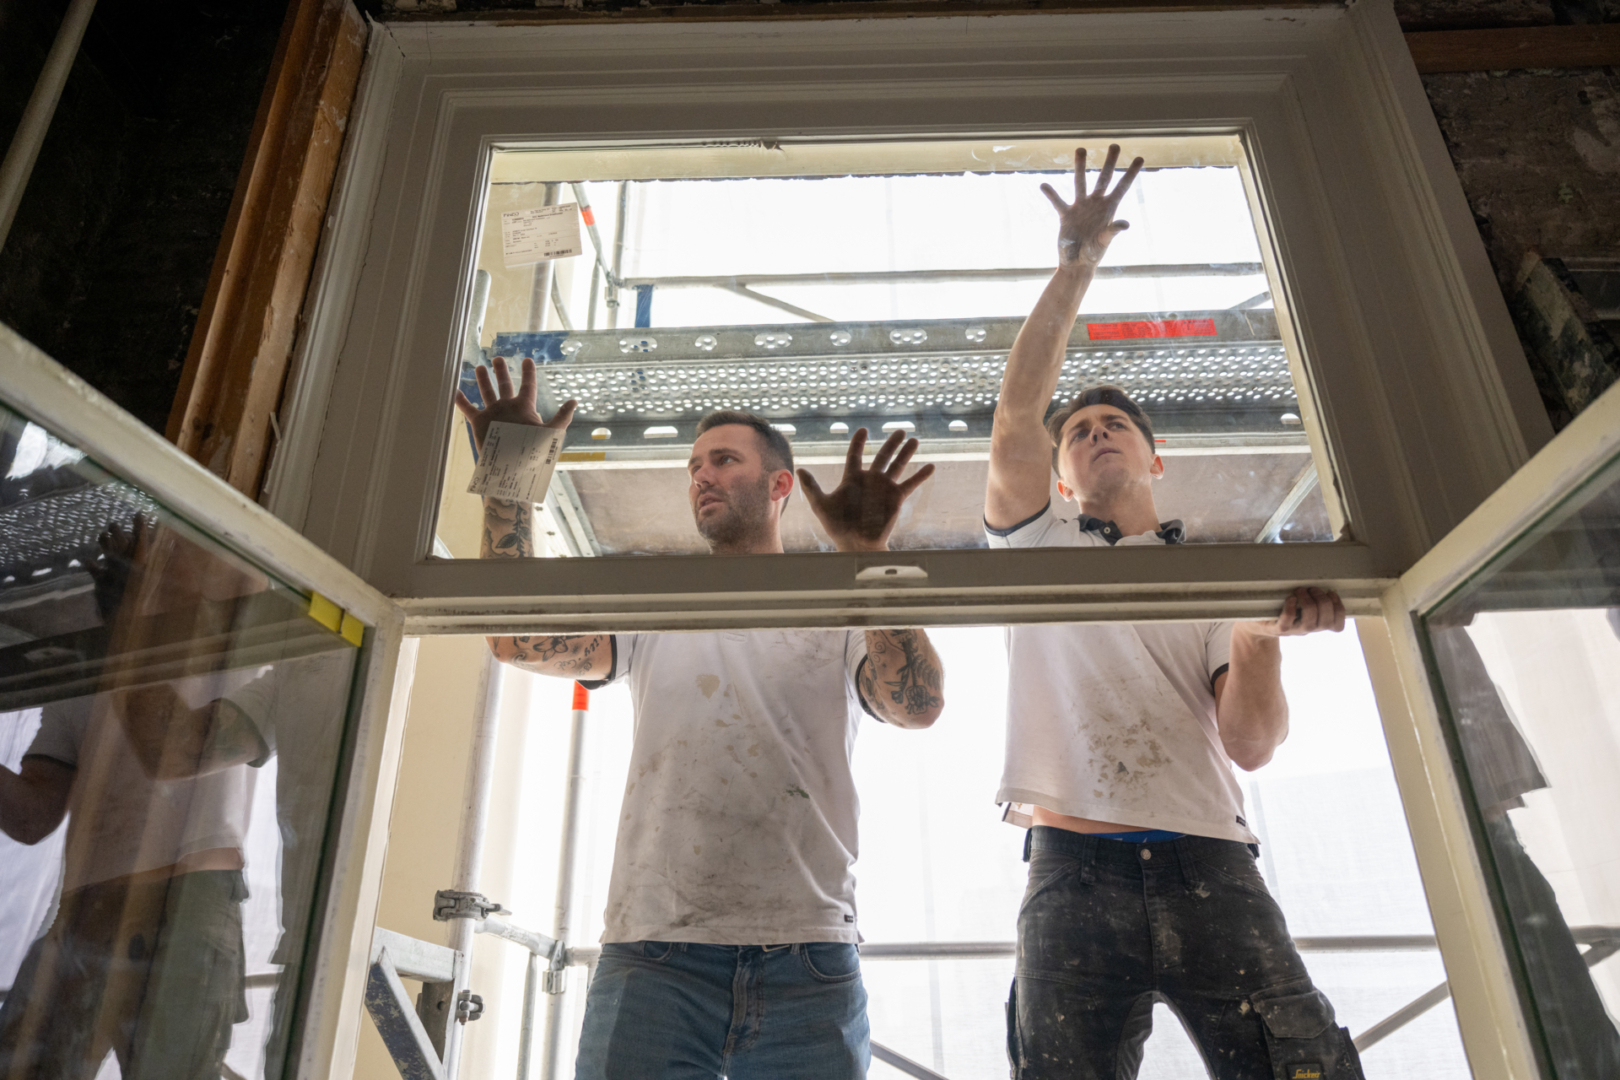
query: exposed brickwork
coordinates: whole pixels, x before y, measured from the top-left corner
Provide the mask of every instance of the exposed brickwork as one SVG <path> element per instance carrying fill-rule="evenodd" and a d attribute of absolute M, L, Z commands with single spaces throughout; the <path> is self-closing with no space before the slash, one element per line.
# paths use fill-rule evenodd
<path fill-rule="evenodd" d="M 1513 302 L 1527 252 L 1555 258 L 1620 256 L 1620 77 L 1611 69 L 1577 71 L 1445 74 L 1424 77 L 1425 87 L 1505 295 Z M 1544 334 L 1514 312 L 1555 427 L 1569 421 L 1571 408 L 1593 396 L 1576 389 L 1571 399 L 1568 370 L 1548 370 Z"/>

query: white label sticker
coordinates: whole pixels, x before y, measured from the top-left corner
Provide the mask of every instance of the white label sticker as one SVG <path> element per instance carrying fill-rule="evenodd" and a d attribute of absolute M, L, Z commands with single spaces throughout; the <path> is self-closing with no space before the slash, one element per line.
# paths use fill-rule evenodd
<path fill-rule="evenodd" d="M 550 207 L 504 212 L 501 217 L 504 264 L 506 269 L 553 259 L 581 254 L 580 216 L 577 203 L 567 203 Z"/>
<path fill-rule="evenodd" d="M 543 503 L 557 461 L 564 434 L 561 430 L 531 425 L 495 422 L 490 425 L 468 489 L 469 493 L 503 500 L 531 503 Z"/>

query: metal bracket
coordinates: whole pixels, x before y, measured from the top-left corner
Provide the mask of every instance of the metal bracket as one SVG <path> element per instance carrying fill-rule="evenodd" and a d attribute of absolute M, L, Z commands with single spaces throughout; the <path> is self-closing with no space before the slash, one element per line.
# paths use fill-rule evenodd
<path fill-rule="evenodd" d="M 490 900 L 481 893 L 450 890 L 438 890 L 435 895 L 433 918 L 437 921 L 450 921 L 456 919 L 469 919 L 480 921 L 493 914 L 512 914 L 499 903 Z"/>
<path fill-rule="evenodd" d="M 552 967 L 542 972 L 542 986 L 543 992 L 549 995 L 559 995 L 565 992 L 567 978 L 567 967 Z"/>
<path fill-rule="evenodd" d="M 465 1023 L 480 1019 L 484 1011 L 484 1003 L 482 997 L 467 990 L 462 990 L 458 998 L 456 1013 L 458 1022 Z"/>

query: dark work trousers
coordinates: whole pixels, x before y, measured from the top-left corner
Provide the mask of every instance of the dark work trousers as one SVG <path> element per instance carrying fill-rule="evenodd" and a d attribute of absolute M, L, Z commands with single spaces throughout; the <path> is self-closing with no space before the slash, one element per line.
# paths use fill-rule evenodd
<path fill-rule="evenodd" d="M 115 1053 L 123 1080 L 218 1080 L 235 1024 L 247 1019 L 241 906 L 247 895 L 241 872 L 204 870 L 153 881 L 114 880 L 86 886 L 63 894 L 57 919 L 29 951 L 0 1010 L 0 1080 L 92 1080 L 109 1048 Z"/>
<path fill-rule="evenodd" d="M 1129 843 L 1036 826 L 1025 840 L 1030 879 L 1019 915 L 1017 968 L 1007 1012 L 1012 1080 L 1132 1080 L 1138 1073 L 1156 1001 L 1172 1007 L 1198 1046 L 1211 1076 L 1223 1080 L 1361 1080 L 1361 1065 L 1347 1031 L 1336 1025 L 1332 1005 L 1315 989 L 1290 937 L 1282 914 L 1255 867 L 1253 848 L 1233 841 L 1188 836 L 1165 842 Z"/>
<path fill-rule="evenodd" d="M 1523 848 L 1509 819 L 1504 815 L 1485 824 L 1535 1005 L 1535 1016 L 1540 1020 L 1555 1077 L 1559 1080 L 1609 1080 L 1620 1075 L 1620 1038 L 1560 909 L 1554 890 Z"/>

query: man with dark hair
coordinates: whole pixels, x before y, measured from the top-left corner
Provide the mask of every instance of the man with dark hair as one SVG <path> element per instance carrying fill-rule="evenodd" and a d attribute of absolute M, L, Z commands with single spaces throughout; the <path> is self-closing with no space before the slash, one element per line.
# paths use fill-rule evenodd
<path fill-rule="evenodd" d="M 1333 592 L 1302 587 L 1287 598 L 1276 620 L 1236 623 L 1032 625 L 1010 628 L 1007 755 L 998 801 L 1009 805 L 1008 819 L 1025 826 L 1029 884 L 1019 916 L 1018 964 L 1007 1016 L 1013 1080 L 1130 1080 L 1138 1071 L 1155 1001 L 1176 1011 L 1214 1077 L 1343 1080 L 1362 1075 L 1355 1050 L 1325 997 L 1315 988 L 1255 865 L 1255 843 L 1231 765 L 1251 770 L 1264 765 L 1288 733 L 1278 637 L 1344 627 L 1344 608 Z M 1117 386 L 1086 389 L 1043 424 L 1083 296 L 1112 238 L 1129 226 L 1113 214 L 1144 162 L 1137 158 L 1110 192 L 1119 147 L 1112 146 L 1092 194 L 1085 191 L 1085 150 L 1076 152 L 1076 201 L 1071 205 L 1042 185 L 1060 215 L 1059 266 L 1011 349 L 995 415 L 984 513 L 991 547 L 1181 544 L 1183 525 L 1159 520 L 1151 486 L 1165 471 L 1143 410 Z M 1077 518 L 1057 517 L 1048 494 L 1053 470 L 1062 499 L 1079 504 Z"/>
<path fill-rule="evenodd" d="M 592 687 L 623 679 L 630 684 L 636 727 L 605 915 L 602 957 L 590 987 L 576 1071 L 577 1080 L 697 1080 L 861 1080 L 869 1062 L 868 1030 L 859 967 L 852 867 L 856 858 L 858 806 L 849 760 L 862 711 L 898 727 L 927 728 L 943 708 L 940 662 L 923 631 L 901 629 L 490 637 L 495 656 L 529 671 L 585 680 Z M 780 516 L 794 485 L 791 448 L 780 432 L 752 413 L 723 412 L 703 418 L 687 464 L 688 492 L 696 527 L 715 555 L 782 553 Z M 827 493 L 800 469 L 809 504 L 840 550 L 885 550 L 902 503 L 934 471 L 931 464 L 900 480 L 918 445 L 896 432 L 863 469 L 864 429 L 852 438 L 842 483 Z M 504 359 L 495 358 L 493 375 L 477 370 L 482 406 L 456 395 L 480 446 L 491 421 L 566 428 L 575 409 L 570 400 L 548 421 L 535 412 L 535 366 L 525 359 L 516 392 Z M 486 498 L 483 556 L 532 556 L 532 507 Z"/>

